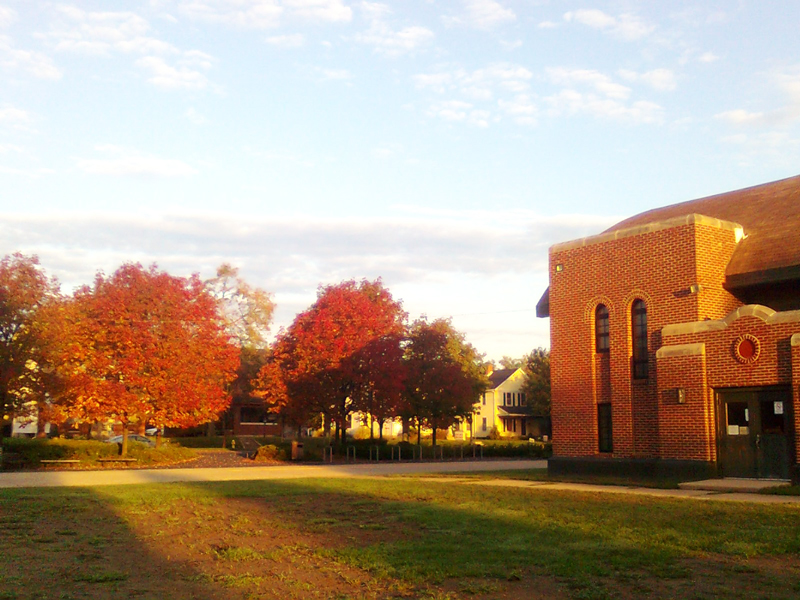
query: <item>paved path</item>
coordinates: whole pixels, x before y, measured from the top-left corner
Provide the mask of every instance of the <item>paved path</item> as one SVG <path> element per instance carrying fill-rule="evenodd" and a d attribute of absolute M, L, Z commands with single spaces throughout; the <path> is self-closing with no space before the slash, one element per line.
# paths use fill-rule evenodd
<path fill-rule="evenodd" d="M 546 469 L 546 460 L 487 460 L 481 461 L 447 462 L 421 462 L 333 465 L 297 465 L 254 467 L 175 469 L 146 469 L 79 471 L 40 471 L 0 473 L 0 488 L 39 487 L 87 487 L 115 485 L 172 482 L 224 481 L 286 479 L 321 477 L 365 477 L 391 475 L 537 469 Z"/>
<path fill-rule="evenodd" d="M 766 504 L 787 504 L 794 505 L 800 508 L 800 496 L 786 496 L 736 492 L 727 492 L 691 489 L 665 489 L 574 483 L 539 481 L 530 481 L 506 479 L 488 480 L 465 480 L 456 480 L 463 484 L 506 487 L 572 491 L 595 493 L 625 494 L 632 495 L 705 500 L 752 502 Z M 441 478 L 444 482 L 452 479 Z"/>
<path fill-rule="evenodd" d="M 90 471 L 52 471 L 0 473 L 0 488 L 45 487 L 86 487 L 133 484 L 176 482 L 264 480 L 311 478 L 368 478 L 392 475 L 401 475 L 546 469 L 547 460 L 489 460 L 457 462 L 421 462 L 336 465 L 298 465 L 250 467 L 178 469 L 145 469 Z M 572 491 L 600 494 L 621 494 L 682 499 L 752 502 L 766 504 L 789 504 L 800 508 L 800 496 L 784 496 L 688 489 L 664 489 L 573 483 L 503 479 L 462 479 L 449 477 L 431 479 L 458 485 L 470 485 Z"/>

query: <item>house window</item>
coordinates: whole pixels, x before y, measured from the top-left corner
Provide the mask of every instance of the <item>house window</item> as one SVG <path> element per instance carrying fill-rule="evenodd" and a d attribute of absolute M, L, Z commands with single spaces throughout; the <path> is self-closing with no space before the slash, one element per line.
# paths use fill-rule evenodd
<path fill-rule="evenodd" d="M 482 420 L 482 431 L 487 431 L 487 419 L 485 416 Z"/>
<path fill-rule="evenodd" d="M 520 392 L 519 395 L 519 405 L 521 406 L 525 406 L 526 404 L 526 396 L 524 392 Z"/>
<path fill-rule="evenodd" d="M 610 403 L 597 404 L 598 434 L 598 450 L 602 453 L 609 453 L 613 452 L 612 419 L 612 407 Z"/>
<path fill-rule="evenodd" d="M 486 403 L 486 394 L 485 392 L 482 396 L 482 403 L 485 407 Z"/>
<path fill-rule="evenodd" d="M 647 379 L 649 374 L 648 353 L 647 316 L 647 311 L 646 306 L 643 300 L 638 299 L 633 302 L 631 311 L 632 335 L 632 348 L 633 352 L 632 361 L 632 375 L 633 379 Z"/>
<path fill-rule="evenodd" d="M 601 304 L 597 306 L 595 314 L 595 331 L 596 353 L 609 352 L 609 315 L 607 307 Z"/>

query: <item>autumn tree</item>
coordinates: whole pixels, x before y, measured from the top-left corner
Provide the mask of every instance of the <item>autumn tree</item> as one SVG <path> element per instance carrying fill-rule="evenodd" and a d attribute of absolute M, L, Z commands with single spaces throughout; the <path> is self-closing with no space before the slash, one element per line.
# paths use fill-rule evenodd
<path fill-rule="evenodd" d="M 26 256 L 16 253 L 0 259 L 0 411 L 3 422 L 0 426 L 0 436 L 13 417 L 29 413 L 33 407 L 42 408 L 48 391 L 48 376 L 51 371 L 47 362 L 42 317 L 43 307 L 58 297 L 58 283 L 46 276 L 36 256 Z"/>
<path fill-rule="evenodd" d="M 373 422 L 378 424 L 379 439 L 383 439 L 383 426 L 386 421 L 400 414 L 404 400 L 403 396 L 406 374 L 405 364 L 403 360 L 403 338 L 397 334 L 383 336 L 370 342 L 358 353 L 356 358 L 359 362 L 356 384 L 351 396 L 355 409 L 365 415 L 370 431 L 370 439 L 374 439 Z"/>
<path fill-rule="evenodd" d="M 449 320 L 439 319 L 429 323 L 424 319 L 419 319 L 411 325 L 405 350 L 405 360 L 407 373 L 406 388 L 407 409 L 413 418 L 428 425 L 433 431 L 432 444 L 436 444 L 437 429 L 449 426 L 459 417 L 469 418 L 488 383 L 482 358 L 472 345 L 466 342 L 464 336 L 453 327 Z"/>
<path fill-rule="evenodd" d="M 123 455 L 127 450 L 128 425 L 135 423 L 150 423 L 160 428 L 194 426 L 214 419 L 229 406 L 228 384 L 234 378 L 238 362 L 237 349 L 229 343 L 218 309 L 218 303 L 208 292 L 198 277 L 179 278 L 158 270 L 155 264 L 147 270 L 138 264 L 125 264 L 109 277 L 98 273 L 93 286 L 80 288 L 63 308 L 65 325 L 58 368 L 68 386 L 58 403 L 66 416 L 85 421 L 116 419 L 123 424 Z"/>
<path fill-rule="evenodd" d="M 274 355 L 286 383 L 289 397 L 292 401 L 307 405 L 326 416 L 326 423 L 333 419 L 337 424 L 344 443 L 349 415 L 355 408 L 354 400 L 369 394 L 370 387 L 376 394 L 384 380 L 380 370 L 390 364 L 370 355 L 371 352 L 385 351 L 391 340 L 398 342 L 403 334 L 405 316 L 400 303 L 394 300 L 380 280 L 356 282 L 352 280 L 320 288 L 316 302 L 309 309 L 298 315 L 290 327 L 280 333 L 274 347 Z"/>
<path fill-rule="evenodd" d="M 239 367 L 235 378 L 231 384 L 231 394 L 234 399 L 248 399 L 257 394 L 254 386 L 260 370 L 266 363 L 269 355 L 267 338 L 275 306 L 271 294 L 246 282 L 239 274 L 238 269 L 224 262 L 217 270 L 215 277 L 206 281 L 206 286 L 209 291 L 219 302 L 220 310 L 225 322 L 225 329 L 231 341 L 239 350 Z"/>

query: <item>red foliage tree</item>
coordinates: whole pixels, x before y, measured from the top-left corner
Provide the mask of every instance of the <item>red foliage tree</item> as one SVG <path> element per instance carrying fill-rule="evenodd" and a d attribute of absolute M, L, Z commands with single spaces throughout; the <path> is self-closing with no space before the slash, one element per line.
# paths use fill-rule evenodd
<path fill-rule="evenodd" d="M 93 286 L 79 289 L 64 308 L 65 325 L 59 369 L 67 385 L 59 401 L 64 416 L 90 421 L 114 418 L 123 424 L 123 453 L 127 452 L 127 429 L 131 423 L 150 423 L 158 427 L 188 427 L 213 420 L 228 407 L 230 400 L 227 385 L 235 375 L 238 364 L 238 349 L 229 343 L 216 301 L 206 290 L 197 276 L 179 278 L 158 270 L 155 265 L 147 269 L 136 263 L 121 266 L 110 278 L 98 273 Z"/>
<path fill-rule="evenodd" d="M 415 418 L 418 424 L 425 423 L 433 430 L 432 444 L 436 445 L 437 429 L 449 427 L 457 417 L 469 418 L 488 383 L 481 356 L 447 320 L 441 319 L 429 323 L 423 318 L 412 323 L 405 349 L 405 360 L 407 372 L 406 385 L 406 416 Z"/>
<path fill-rule="evenodd" d="M 352 280 L 320 288 L 316 301 L 308 310 L 298 315 L 290 327 L 280 333 L 274 347 L 274 357 L 287 388 L 289 401 L 287 409 L 297 402 L 307 410 L 321 412 L 326 418 L 326 424 L 333 420 L 337 423 L 344 443 L 349 414 L 357 407 L 353 402 L 393 378 L 383 372 L 399 362 L 384 361 L 376 355 L 388 356 L 387 348 L 393 344 L 398 345 L 404 331 L 405 314 L 400 302 L 394 300 L 380 280 L 356 282 Z"/>

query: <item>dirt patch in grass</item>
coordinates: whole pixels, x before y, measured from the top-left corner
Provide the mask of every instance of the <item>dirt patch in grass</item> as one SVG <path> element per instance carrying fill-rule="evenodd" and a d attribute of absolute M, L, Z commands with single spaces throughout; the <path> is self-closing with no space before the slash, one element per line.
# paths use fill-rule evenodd
<path fill-rule="evenodd" d="M 737 547 L 729 554 L 713 551 L 654 551 L 653 546 L 673 546 L 689 535 L 717 535 L 706 528 L 697 533 L 683 527 L 688 514 L 708 517 L 708 526 L 727 517 L 733 507 L 639 499 L 615 499 L 612 505 L 578 494 L 478 489 L 427 482 L 329 480 L 313 482 L 244 482 L 202 485 L 171 484 L 98 490 L 27 490 L 0 493 L 0 554 L 5 558 L 0 578 L 0 600 L 74 598 L 270 599 L 275 598 L 481 600 L 691 598 L 756 598 L 795 599 L 800 596 L 800 557 L 775 552 L 779 545 L 751 555 Z M 770 510 L 781 512 L 780 528 L 800 522 L 800 513 L 754 506 L 742 523 L 771 519 Z M 613 540 L 617 525 L 598 532 L 594 524 L 618 518 L 632 527 Z M 632 528 L 634 524 L 654 532 L 643 537 Z M 670 510 L 675 518 L 663 520 Z"/>

